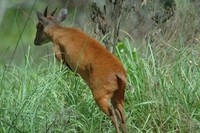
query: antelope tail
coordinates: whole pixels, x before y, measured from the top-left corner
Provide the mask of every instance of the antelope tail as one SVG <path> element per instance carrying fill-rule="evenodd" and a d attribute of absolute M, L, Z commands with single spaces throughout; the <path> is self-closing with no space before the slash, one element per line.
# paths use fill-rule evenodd
<path fill-rule="evenodd" d="M 128 88 L 130 89 L 131 93 L 134 93 L 135 89 L 127 80 L 125 76 L 122 74 L 117 74 L 117 77 L 124 81 L 125 82 L 126 82 Z"/>

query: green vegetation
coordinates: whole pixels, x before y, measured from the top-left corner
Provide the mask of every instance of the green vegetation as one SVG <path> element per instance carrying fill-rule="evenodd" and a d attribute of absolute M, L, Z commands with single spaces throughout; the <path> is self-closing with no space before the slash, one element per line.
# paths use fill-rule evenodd
<path fill-rule="evenodd" d="M 128 87 L 125 96 L 125 108 L 127 129 L 127 133 L 140 132 L 170 132 L 193 133 L 200 132 L 200 42 L 198 38 L 199 19 L 195 17 L 197 12 L 191 3 L 187 0 L 182 3 L 177 3 L 181 1 L 176 0 L 177 8 L 177 12 L 174 18 L 167 23 L 159 27 L 163 29 L 159 36 L 152 41 L 152 36 L 148 37 L 148 41 L 143 50 L 132 48 L 133 42 L 125 37 L 117 46 L 117 57 L 123 62 L 128 74 L 128 81 L 135 87 L 135 92 L 131 93 Z M 12 42 L 13 46 L 1 46 L 0 63 L 0 133 L 31 132 L 31 133 L 40 132 L 51 132 L 88 133 L 114 133 L 115 131 L 110 119 L 103 113 L 99 109 L 96 104 L 89 89 L 82 79 L 56 61 L 52 52 L 46 46 L 41 46 L 44 54 L 37 54 L 39 48 L 34 48 L 32 43 L 34 36 L 33 30 L 35 22 L 29 21 L 28 25 L 34 25 L 28 30 L 15 30 L 18 37 L 9 40 L 6 36 L 9 34 L 0 32 L 1 37 L 4 37 L 3 45 Z M 3 60 L 6 56 L 8 47 L 13 47 L 9 50 L 13 50 L 18 38 L 20 38 L 20 45 L 29 42 L 23 50 L 25 54 L 14 58 L 14 60 L 10 65 L 8 60 L 6 66 Z M 13 63 L 18 61 L 20 56 L 20 60 L 25 65 L 17 65 Z M 16 21 L 13 21 L 13 25 L 17 25 L 17 20 L 19 16 L 15 14 Z M 24 20 L 22 26 L 18 29 L 23 29 Z M 180 9 L 184 6 L 184 11 Z M 19 35 L 16 32 L 21 31 Z M 16 53 L 15 56 L 20 54 Z M 22 37 L 18 36 L 22 34 Z"/>
<path fill-rule="evenodd" d="M 26 65 L 24 69 L 19 68 L 15 66 L 11 68 L 7 68 L 0 85 L 1 90 L 0 99 L 0 132 L 59 132 L 96 132 L 115 132 L 110 121 L 98 108 L 93 99 L 89 89 L 82 80 L 67 69 L 64 69 L 61 65 L 57 64 L 55 60 L 49 63 L 45 60 L 43 64 L 36 67 L 28 54 L 26 60 Z M 138 131 L 139 132 L 197 132 L 200 128 L 200 92 L 199 88 L 200 84 L 200 70 L 196 62 L 200 58 L 195 56 L 192 49 L 186 48 L 182 48 L 176 51 L 174 61 L 170 63 L 164 63 L 160 56 L 155 55 L 149 48 L 151 55 L 144 60 L 136 50 L 124 46 L 129 46 L 129 41 L 125 40 L 118 48 L 118 55 L 121 59 L 127 69 L 129 77 L 129 81 L 135 88 L 135 93 L 132 94 L 127 87 L 125 105 L 125 109 L 127 120 L 128 132 Z M 171 52 L 173 49 L 166 49 L 167 52 Z M 1 66 L 1 74 L 4 69 Z"/>

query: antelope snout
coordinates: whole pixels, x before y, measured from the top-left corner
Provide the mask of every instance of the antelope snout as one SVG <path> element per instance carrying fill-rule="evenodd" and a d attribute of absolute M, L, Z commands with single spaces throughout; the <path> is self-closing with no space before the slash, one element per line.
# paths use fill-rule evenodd
<path fill-rule="evenodd" d="M 42 44 L 37 40 L 39 39 L 35 38 L 34 43 L 37 47 L 38 46 Z"/>

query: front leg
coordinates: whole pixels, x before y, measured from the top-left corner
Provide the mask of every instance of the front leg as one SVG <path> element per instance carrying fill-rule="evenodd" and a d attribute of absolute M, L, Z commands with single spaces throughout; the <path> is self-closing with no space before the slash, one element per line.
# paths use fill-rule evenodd
<path fill-rule="evenodd" d="M 64 61 L 61 50 L 59 45 L 55 44 L 54 45 L 53 49 L 55 53 L 55 56 L 58 61 L 63 63 Z"/>
<path fill-rule="evenodd" d="M 61 49 L 59 45 L 55 44 L 54 45 L 54 50 L 56 59 L 60 62 L 64 64 L 72 71 L 74 71 L 72 69 L 65 59 L 65 55 L 63 51 Z"/>

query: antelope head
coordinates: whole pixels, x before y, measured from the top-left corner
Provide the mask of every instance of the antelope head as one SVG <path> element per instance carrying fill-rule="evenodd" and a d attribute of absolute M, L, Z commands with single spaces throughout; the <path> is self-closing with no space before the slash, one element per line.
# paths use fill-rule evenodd
<path fill-rule="evenodd" d="M 50 40 L 48 36 L 45 31 L 46 28 L 53 25 L 59 25 L 62 21 L 66 19 L 67 13 L 67 9 L 63 8 L 63 10 L 62 8 L 58 16 L 54 17 L 55 11 L 56 13 L 57 8 L 52 12 L 51 12 L 49 16 L 48 13 L 48 7 L 46 7 L 46 10 L 45 8 L 44 13 L 37 12 L 38 22 L 36 26 L 37 30 L 35 39 L 34 40 L 34 44 L 38 46 L 44 44 L 44 43 L 48 43 Z"/>

